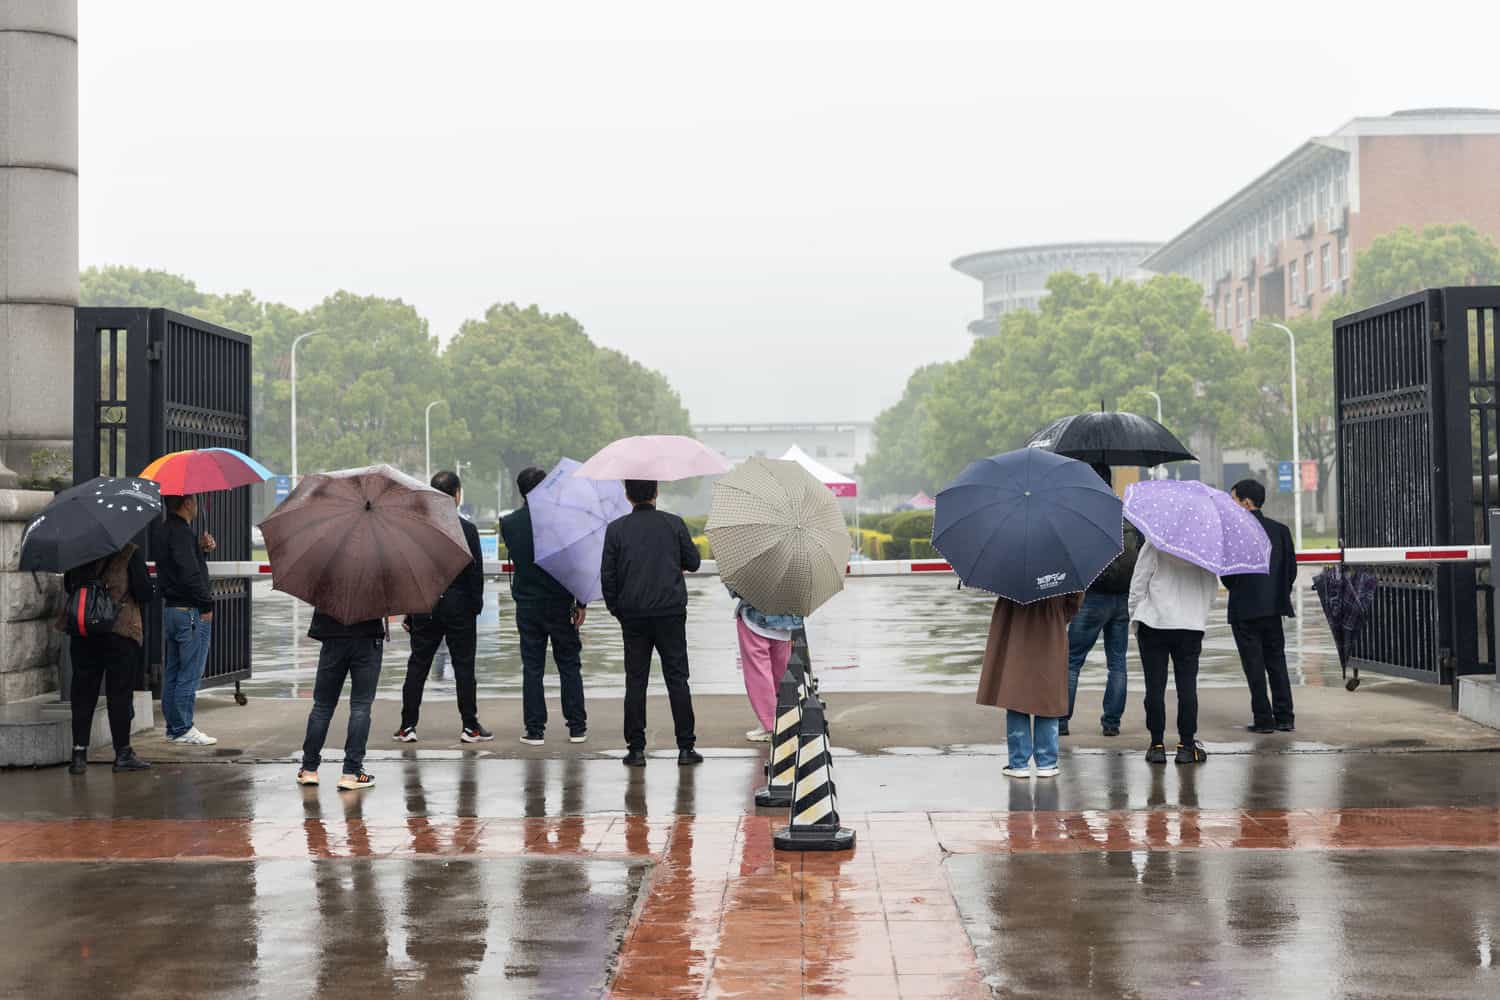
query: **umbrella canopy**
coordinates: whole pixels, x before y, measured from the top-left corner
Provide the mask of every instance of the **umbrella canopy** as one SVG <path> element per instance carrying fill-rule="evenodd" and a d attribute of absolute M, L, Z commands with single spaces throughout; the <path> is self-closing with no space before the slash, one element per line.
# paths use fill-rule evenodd
<path fill-rule="evenodd" d="M 706 530 L 723 582 L 752 605 L 766 614 L 808 615 L 841 590 L 852 545 L 834 495 L 815 477 L 793 461 L 751 458 L 714 484 L 712 504 Z"/>
<path fill-rule="evenodd" d="M 157 458 L 141 474 L 160 483 L 162 495 L 185 495 L 231 489 L 271 479 L 270 471 L 246 454 L 233 449 L 217 447 L 176 452 Z"/>
<path fill-rule="evenodd" d="M 1028 448 L 1038 448 L 1093 464 L 1116 466 L 1152 466 L 1175 461 L 1191 461 L 1195 458 L 1169 430 L 1150 418 L 1127 412 L 1089 412 L 1061 418 L 1035 434 L 1027 443 Z"/>
<path fill-rule="evenodd" d="M 272 569 L 273 588 L 297 596 L 345 625 L 395 614 L 430 612 L 438 598 L 472 559 L 452 498 L 385 464 L 372 467 L 305 476 L 288 498 L 260 524 Z"/>
<path fill-rule="evenodd" d="M 564 457 L 526 497 L 532 523 L 536 564 L 564 586 L 579 602 L 586 603 L 602 599 L 601 569 L 604 533 L 609 523 L 630 513 L 632 508 L 619 481 L 582 479 L 572 474 L 581 466 L 576 460 Z"/>
<path fill-rule="evenodd" d="M 698 476 L 723 474 L 729 470 L 730 465 L 722 455 L 693 438 L 674 435 L 648 435 L 620 439 L 606 446 L 575 470 L 572 475 L 589 479 L 612 480 L 636 479 L 643 480 L 670 481 Z"/>
<path fill-rule="evenodd" d="M 1362 625 L 1372 605 L 1378 583 L 1375 572 L 1349 569 L 1331 565 L 1318 574 L 1313 583 L 1334 638 L 1341 665 L 1347 666 L 1352 640 Z"/>
<path fill-rule="evenodd" d="M 796 444 L 780 457 L 784 461 L 795 462 L 826 487 L 838 498 L 855 498 L 858 494 L 856 481 L 833 470 L 818 462 Z"/>
<path fill-rule="evenodd" d="M 1155 547 L 1220 576 L 1269 573 L 1271 542 L 1256 518 L 1226 493 L 1196 481 L 1140 481 L 1126 490 L 1124 514 Z"/>
<path fill-rule="evenodd" d="M 1124 548 L 1120 500 L 1088 465 L 1041 450 L 1025 449 L 973 462 L 936 497 L 932 542 L 966 583 L 1023 604 L 1058 595 L 1084 591 Z"/>
<path fill-rule="evenodd" d="M 159 485 L 147 479 L 98 477 L 61 493 L 29 522 L 22 536 L 19 565 L 22 571 L 65 572 L 116 552 L 162 514 Z"/>

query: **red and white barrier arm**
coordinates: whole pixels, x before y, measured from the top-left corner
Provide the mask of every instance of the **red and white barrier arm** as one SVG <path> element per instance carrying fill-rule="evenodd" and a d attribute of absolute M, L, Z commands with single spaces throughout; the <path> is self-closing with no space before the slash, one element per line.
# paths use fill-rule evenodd
<path fill-rule="evenodd" d="M 1378 547 L 1314 550 L 1298 552 L 1298 563 L 1342 563 L 1356 565 L 1386 565 L 1406 563 L 1488 563 L 1491 559 L 1491 546 L 1485 545 L 1456 546 Z"/>

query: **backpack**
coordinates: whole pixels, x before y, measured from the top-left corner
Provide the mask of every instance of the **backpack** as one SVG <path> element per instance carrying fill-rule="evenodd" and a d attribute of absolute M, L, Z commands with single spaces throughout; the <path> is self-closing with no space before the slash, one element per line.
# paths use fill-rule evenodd
<path fill-rule="evenodd" d="M 1123 531 L 1123 550 L 1095 580 L 1089 587 L 1089 591 L 1113 594 L 1125 594 L 1129 591 L 1140 544 L 1140 535 L 1135 527 L 1127 523 Z"/>
<path fill-rule="evenodd" d="M 75 637 L 93 637 L 112 634 L 121 611 L 120 603 L 116 601 L 101 578 L 97 577 L 68 593 L 62 621 L 64 634 Z M 101 573 L 105 565 L 102 561 L 98 566 Z"/>

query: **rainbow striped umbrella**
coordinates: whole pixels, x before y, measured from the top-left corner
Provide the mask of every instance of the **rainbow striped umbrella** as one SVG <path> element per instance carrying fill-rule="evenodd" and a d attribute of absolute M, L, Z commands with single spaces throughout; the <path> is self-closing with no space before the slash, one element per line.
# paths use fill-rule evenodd
<path fill-rule="evenodd" d="M 214 447 L 170 453 L 152 462 L 140 475 L 144 478 L 151 479 L 160 484 L 162 496 L 177 496 L 231 489 L 267 480 L 273 473 L 247 455 L 234 449 Z"/>

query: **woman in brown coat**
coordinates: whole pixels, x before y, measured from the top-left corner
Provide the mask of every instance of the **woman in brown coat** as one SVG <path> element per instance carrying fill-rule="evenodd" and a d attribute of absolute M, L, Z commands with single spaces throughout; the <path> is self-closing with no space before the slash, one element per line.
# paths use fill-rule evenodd
<path fill-rule="evenodd" d="M 999 597 L 993 612 L 976 703 L 1006 709 L 1009 763 L 1002 773 L 1015 778 L 1031 777 L 1030 763 L 1035 757 L 1037 777 L 1054 777 L 1058 772 L 1058 720 L 1069 713 L 1067 624 L 1081 606 L 1083 595 L 1074 593 L 1023 605 Z"/>

